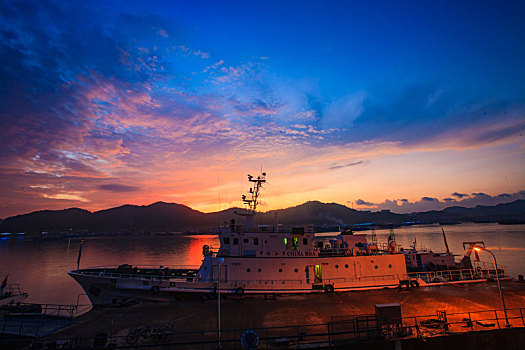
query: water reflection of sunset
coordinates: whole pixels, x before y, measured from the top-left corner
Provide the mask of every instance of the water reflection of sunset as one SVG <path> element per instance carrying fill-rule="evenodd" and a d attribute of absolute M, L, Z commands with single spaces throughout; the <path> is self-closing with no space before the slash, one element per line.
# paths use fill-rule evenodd
<path fill-rule="evenodd" d="M 187 252 L 187 257 L 188 265 L 200 265 L 202 261 L 203 257 L 202 252 L 202 247 L 205 245 L 210 245 L 218 248 L 219 244 L 218 237 L 214 235 L 194 235 L 192 236 L 188 236 L 190 239 Z"/>

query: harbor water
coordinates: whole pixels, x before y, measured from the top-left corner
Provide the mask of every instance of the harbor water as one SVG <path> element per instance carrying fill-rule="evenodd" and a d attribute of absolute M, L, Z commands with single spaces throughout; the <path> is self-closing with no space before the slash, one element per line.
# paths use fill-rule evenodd
<path fill-rule="evenodd" d="M 0 276 L 2 280 L 9 273 L 8 283 L 19 283 L 22 290 L 29 293 L 28 302 L 65 304 L 88 303 L 87 297 L 83 296 L 84 291 L 74 280 L 67 275 L 67 271 L 76 268 L 80 239 L 42 240 L 33 240 L 25 238 L 0 239 Z M 199 266 L 202 259 L 202 246 L 206 244 L 218 248 L 219 243 L 216 235 L 175 235 L 173 236 L 138 236 L 94 237 L 84 238 L 80 264 L 80 268 L 127 264 L 133 265 L 172 266 L 184 265 Z M 462 243 L 466 241 L 484 241 L 486 245 L 495 255 L 499 265 L 505 266 L 508 275 L 515 278 L 520 274 L 525 274 L 525 225 L 469 224 L 444 226 L 450 250 L 460 258 L 465 254 Z M 418 249 L 426 248 L 438 252 L 444 252 L 445 248 L 440 225 L 399 227 L 395 231 L 396 241 L 401 247 L 409 248 L 416 239 Z M 390 230 L 376 230 L 378 243 L 387 242 Z M 491 255 L 483 251 L 480 255 L 481 260 L 492 262 Z M 368 231 L 356 233 L 371 235 Z"/>

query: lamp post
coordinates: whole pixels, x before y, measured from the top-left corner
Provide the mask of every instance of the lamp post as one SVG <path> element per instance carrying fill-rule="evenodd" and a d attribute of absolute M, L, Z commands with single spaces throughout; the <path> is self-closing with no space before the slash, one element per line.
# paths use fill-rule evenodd
<path fill-rule="evenodd" d="M 218 267 L 217 288 L 217 336 L 218 340 L 217 349 L 222 349 L 221 340 L 221 323 L 220 302 L 220 292 L 221 264 L 222 264 L 224 260 L 225 259 L 221 257 L 218 261 Z"/>
<path fill-rule="evenodd" d="M 501 300 L 505 316 L 506 322 L 505 327 L 510 327 L 506 308 L 502 291 L 499 276 L 498 267 L 496 259 L 494 255 L 491 251 L 487 249 L 482 247 L 477 246 L 473 248 L 476 252 L 486 251 L 491 254 L 493 258 L 496 270 L 496 274 L 498 285 Z"/>

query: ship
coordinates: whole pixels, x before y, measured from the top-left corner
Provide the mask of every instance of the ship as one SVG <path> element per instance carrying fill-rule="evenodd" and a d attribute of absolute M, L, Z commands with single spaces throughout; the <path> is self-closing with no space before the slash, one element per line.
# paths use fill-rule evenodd
<path fill-rule="evenodd" d="M 236 218 L 217 229 L 220 245 L 218 249 L 204 244 L 202 252 L 203 258 L 201 266 L 136 266 L 125 264 L 118 266 L 76 269 L 67 273 L 83 287 L 93 305 L 121 304 L 136 300 L 161 301 L 172 301 L 195 297 L 214 297 L 218 292 L 238 297 L 249 295 L 281 295 L 359 291 L 388 288 L 411 288 L 446 284 L 481 282 L 504 275 L 504 269 L 451 263 L 451 253 L 438 256 L 447 262 L 442 269 L 430 264 L 412 266 L 410 262 L 429 254 L 436 255 L 431 251 L 422 252 L 412 249 L 404 251 L 397 245 L 393 232 L 385 243 L 378 243 L 375 233 L 369 243 L 366 234 L 357 234 L 348 230 L 332 237 L 319 237 L 315 235 L 313 226 L 295 226 L 279 225 L 276 219 L 274 225 L 254 225 L 261 190 L 266 182 L 266 172 L 256 177 L 248 175 L 250 185 L 249 194 L 241 196 L 246 208 L 235 213 L 239 217 L 244 218 L 244 224 L 238 224 Z"/>

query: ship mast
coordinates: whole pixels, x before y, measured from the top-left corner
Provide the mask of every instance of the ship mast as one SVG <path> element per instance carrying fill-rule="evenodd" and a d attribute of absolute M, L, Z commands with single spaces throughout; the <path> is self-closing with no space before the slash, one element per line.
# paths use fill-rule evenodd
<path fill-rule="evenodd" d="M 266 182 L 265 175 L 267 174 L 263 171 L 262 174 L 256 178 L 249 174 L 248 175 L 248 181 L 254 184 L 249 190 L 251 196 L 250 198 L 245 195 L 242 195 L 242 200 L 244 204 L 248 206 L 247 212 L 243 213 L 238 213 L 238 215 L 247 217 L 246 218 L 245 228 L 255 228 L 254 217 L 256 213 L 256 209 L 259 202 L 258 200 L 262 186 L 262 184 Z"/>

